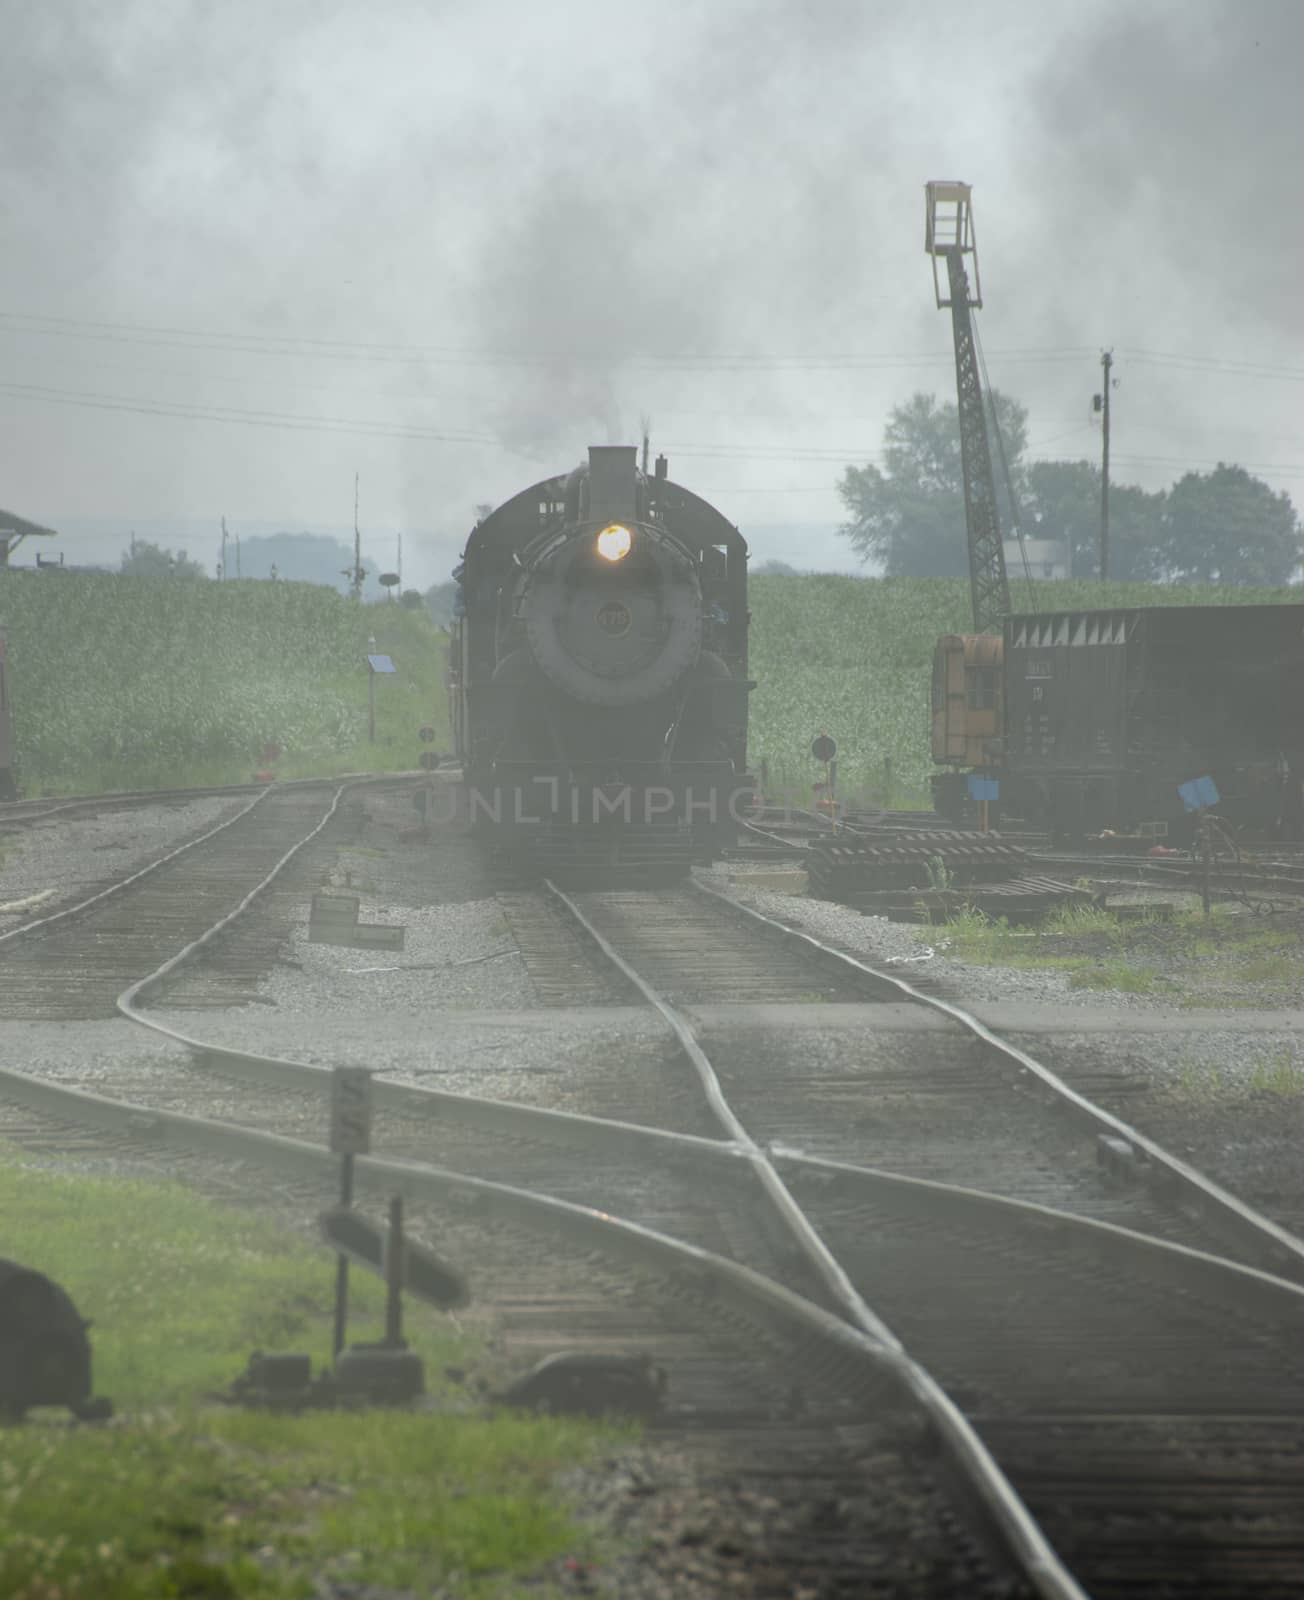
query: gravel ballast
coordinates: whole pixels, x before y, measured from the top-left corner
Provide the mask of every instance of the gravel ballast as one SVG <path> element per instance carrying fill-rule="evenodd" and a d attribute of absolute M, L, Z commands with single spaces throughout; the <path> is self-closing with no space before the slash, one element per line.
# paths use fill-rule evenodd
<path fill-rule="evenodd" d="M 135 871 L 247 807 L 251 796 L 236 796 L 127 807 L 93 815 L 53 816 L 0 834 L 0 932 L 38 916 L 68 901 L 91 893 L 112 880 Z"/>

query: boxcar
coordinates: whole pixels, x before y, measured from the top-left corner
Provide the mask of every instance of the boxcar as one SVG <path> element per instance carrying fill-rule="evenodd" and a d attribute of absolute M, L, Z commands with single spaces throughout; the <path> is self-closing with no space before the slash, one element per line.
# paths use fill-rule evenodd
<path fill-rule="evenodd" d="M 934 676 L 934 757 L 979 765 L 1000 780 L 1000 811 L 1066 836 L 1164 823 L 1172 833 L 1185 832 L 1191 799 L 1216 797 L 1219 814 L 1257 831 L 1294 838 L 1304 833 L 1304 605 L 1135 608 L 1019 615 L 1006 619 L 998 658 L 979 662 L 958 636 L 939 641 Z M 964 779 L 948 773 L 934 787 L 953 806 Z M 1198 779 L 1212 780 L 1197 794 L 1188 787 Z"/>

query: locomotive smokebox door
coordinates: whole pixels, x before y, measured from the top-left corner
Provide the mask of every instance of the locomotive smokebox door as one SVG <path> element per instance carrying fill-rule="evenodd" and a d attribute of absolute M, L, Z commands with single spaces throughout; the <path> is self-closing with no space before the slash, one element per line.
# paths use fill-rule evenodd
<path fill-rule="evenodd" d="M 94 1401 L 91 1396 L 91 1352 L 84 1322 L 67 1293 L 46 1276 L 12 1261 L 0 1260 L 0 1418 L 20 1420 L 28 1409 L 39 1406 L 63 1406 L 86 1420 L 108 1416 L 112 1408 L 104 1401 Z"/>

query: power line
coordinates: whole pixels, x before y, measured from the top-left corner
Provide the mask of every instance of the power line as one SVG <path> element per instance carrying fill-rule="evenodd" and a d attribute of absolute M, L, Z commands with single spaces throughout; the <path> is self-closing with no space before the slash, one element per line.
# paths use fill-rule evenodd
<path fill-rule="evenodd" d="M 430 364 L 539 366 L 620 364 L 659 369 L 807 370 L 947 366 L 950 357 L 940 352 L 797 352 L 792 354 L 735 352 L 582 352 L 571 349 L 537 352 L 508 351 L 427 344 L 406 345 L 316 338 L 307 336 L 231 333 L 174 326 L 100 321 L 0 310 L 0 332 L 233 353 Z M 1035 347 L 998 352 L 1007 361 L 1061 361 L 1085 354 L 1088 347 Z"/>
<path fill-rule="evenodd" d="M 1282 366 L 1231 359 L 1139 350 L 1126 350 L 1125 354 L 1129 360 L 1141 364 L 1172 367 L 1193 372 L 1207 371 L 1211 374 L 1238 375 L 1298 381 L 1304 381 L 1304 368 Z"/>
<path fill-rule="evenodd" d="M 17 398 L 96 409 L 193 420 L 212 421 L 307 432 L 354 432 L 376 437 L 465 444 L 487 444 L 514 453 L 495 435 L 443 432 L 414 425 L 397 425 L 373 420 L 326 417 L 311 417 L 220 407 L 187 406 L 177 403 L 136 400 L 129 397 L 61 390 L 45 386 L 19 384 L 0 379 L 0 393 Z"/>

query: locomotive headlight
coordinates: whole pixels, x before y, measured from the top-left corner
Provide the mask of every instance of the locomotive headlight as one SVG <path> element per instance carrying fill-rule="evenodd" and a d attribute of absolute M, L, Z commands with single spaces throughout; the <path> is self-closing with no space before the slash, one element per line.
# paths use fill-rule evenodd
<path fill-rule="evenodd" d="M 632 543 L 632 536 L 629 529 L 619 524 L 611 524 L 604 528 L 597 537 L 596 545 L 598 553 L 606 560 L 613 563 L 621 560 L 629 553 Z"/>

